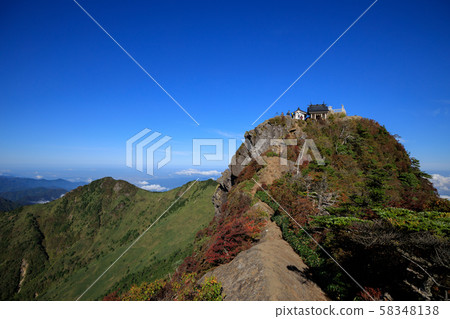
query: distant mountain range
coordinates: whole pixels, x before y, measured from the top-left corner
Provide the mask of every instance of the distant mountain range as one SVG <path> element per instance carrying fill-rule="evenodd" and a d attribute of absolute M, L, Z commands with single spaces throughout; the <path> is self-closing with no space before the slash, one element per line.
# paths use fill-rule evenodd
<path fill-rule="evenodd" d="M 0 211 L 6 211 L 22 205 L 27 205 L 39 203 L 43 203 L 54 200 L 71 190 L 86 184 L 83 182 L 72 182 L 61 179 L 51 180 L 26 178 L 7 176 L 0 176 Z M 13 205 L 12 205 L 7 201 L 13 202 Z"/>
<path fill-rule="evenodd" d="M 12 201 L 8 200 L 4 198 L 0 198 L 0 212 L 4 212 L 12 210 L 20 206 L 20 205 Z"/>

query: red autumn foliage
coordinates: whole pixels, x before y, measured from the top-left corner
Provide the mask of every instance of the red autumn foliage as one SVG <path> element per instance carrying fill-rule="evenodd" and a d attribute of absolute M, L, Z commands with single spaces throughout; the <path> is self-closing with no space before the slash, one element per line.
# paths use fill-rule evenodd
<path fill-rule="evenodd" d="M 186 257 L 183 262 L 178 268 L 178 272 L 187 273 L 193 273 L 198 271 L 199 269 L 199 262 L 196 258 L 191 255 L 191 256 Z"/>
<path fill-rule="evenodd" d="M 287 148 L 287 156 L 288 160 L 295 162 L 296 162 L 300 153 L 300 147 L 297 145 L 289 145 Z"/>
<path fill-rule="evenodd" d="M 231 260 L 240 252 L 249 248 L 256 235 L 261 231 L 261 224 L 247 217 L 239 217 L 221 225 L 216 234 L 211 245 L 205 254 L 206 262 L 212 265 L 216 265 L 225 263 Z"/>
<path fill-rule="evenodd" d="M 358 297 L 365 301 L 371 301 L 374 299 L 375 301 L 379 301 L 382 300 L 382 293 L 380 288 L 363 287 L 365 291 L 361 291 L 358 293 Z"/>
<path fill-rule="evenodd" d="M 237 184 L 243 181 L 250 180 L 251 180 L 254 175 L 262 168 L 263 168 L 263 165 L 258 164 L 255 160 L 252 160 L 241 172 L 237 178 L 236 180 L 236 184 Z"/>
<path fill-rule="evenodd" d="M 104 297 L 103 296 L 103 301 L 119 301 L 121 300 L 120 296 L 119 296 L 117 291 L 115 291 L 109 294 Z"/>
<path fill-rule="evenodd" d="M 307 198 L 303 196 L 299 196 L 296 192 L 288 187 L 283 183 L 274 183 L 270 188 L 270 192 L 278 203 L 282 207 L 291 215 L 293 219 L 303 226 L 308 222 L 308 216 L 313 216 L 318 214 L 318 209 L 314 205 L 312 201 Z M 292 222 L 292 227 L 296 229 L 300 228 L 296 223 Z"/>

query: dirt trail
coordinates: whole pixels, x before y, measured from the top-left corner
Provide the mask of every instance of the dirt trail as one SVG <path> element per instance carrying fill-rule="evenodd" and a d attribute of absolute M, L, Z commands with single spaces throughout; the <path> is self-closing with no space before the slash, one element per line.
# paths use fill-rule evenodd
<path fill-rule="evenodd" d="M 259 185 L 264 184 L 270 185 L 276 180 L 280 178 L 289 170 L 290 166 L 286 166 L 280 165 L 280 157 L 271 157 L 263 156 L 263 160 L 268 164 L 258 172 L 259 179 L 258 184 L 255 184 L 252 189 L 252 194 L 256 194 L 256 191 L 260 189 Z"/>
<path fill-rule="evenodd" d="M 304 273 L 307 267 L 302 260 L 293 250 L 287 242 L 282 239 L 281 232 L 277 225 L 270 221 L 263 232 L 261 241 L 249 249 L 238 254 L 236 258 L 228 264 L 222 265 L 207 273 L 204 277 L 214 275 L 223 285 L 225 300 L 247 300 L 251 301 L 258 300 L 284 300 L 329 300 L 323 291 L 313 282 L 305 277 Z"/>

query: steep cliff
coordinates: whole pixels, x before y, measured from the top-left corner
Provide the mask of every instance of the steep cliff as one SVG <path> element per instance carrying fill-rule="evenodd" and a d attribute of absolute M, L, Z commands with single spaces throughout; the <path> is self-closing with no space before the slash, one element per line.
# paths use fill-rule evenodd
<path fill-rule="evenodd" d="M 253 130 L 249 131 L 244 134 L 245 142 L 237 151 L 233 157 L 228 169 L 224 171 L 218 180 L 219 186 L 213 197 L 213 201 L 215 208 L 216 215 L 220 214 L 220 207 L 227 199 L 227 195 L 233 186 L 239 182 L 238 178 L 244 169 L 249 164 L 248 160 L 251 160 L 252 152 L 256 151 L 254 148 L 258 145 L 258 154 L 252 154 L 256 157 L 259 154 L 265 154 L 268 150 L 276 148 L 271 144 L 271 140 L 282 139 L 291 134 L 299 143 L 305 140 L 307 136 L 302 130 L 303 123 L 290 117 L 276 117 L 259 125 Z M 293 164 L 291 160 L 291 168 Z M 242 162 L 248 162 L 245 164 Z"/>

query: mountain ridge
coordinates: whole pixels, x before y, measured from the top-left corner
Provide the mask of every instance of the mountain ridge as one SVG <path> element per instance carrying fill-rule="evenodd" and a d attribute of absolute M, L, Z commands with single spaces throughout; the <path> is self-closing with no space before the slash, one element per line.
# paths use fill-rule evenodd
<path fill-rule="evenodd" d="M 197 300 L 204 297 L 195 292 L 210 288 L 210 296 L 227 300 L 282 300 L 287 298 L 275 292 L 264 291 L 263 287 L 275 276 L 290 276 L 291 269 L 300 269 L 309 281 L 320 287 L 329 299 L 337 300 L 445 300 L 445 288 L 450 286 L 449 268 L 450 260 L 450 202 L 440 198 L 429 180 L 429 175 L 421 171 L 419 162 L 409 156 L 404 147 L 385 127 L 370 119 L 333 113 L 327 120 L 304 121 L 285 116 L 271 118 L 245 134 L 245 143 L 237 151 L 229 167 L 218 180 L 219 184 L 212 198 L 215 210 L 214 220 L 197 234 L 192 255 L 186 258 L 169 279 L 135 287 L 123 296 L 114 296 L 115 300 Z M 252 257 L 259 248 L 265 231 L 274 223 L 279 227 L 282 237 L 308 267 L 287 265 L 274 268 L 264 263 L 257 263 L 262 267 L 260 273 L 252 267 Z M 296 164 L 306 140 L 313 140 L 324 160 L 324 166 L 308 157 L 303 158 L 302 164 Z M 260 145 L 259 153 L 266 163 L 261 165 L 253 157 L 249 163 L 245 163 L 251 146 Z M 287 146 L 287 150 L 270 143 L 270 139 L 297 139 L 298 145 Z M 279 164 L 282 151 L 286 152 L 286 165 Z M 257 203 L 269 206 L 273 213 L 261 208 Z M 353 275 L 352 279 L 342 270 L 341 266 Z M 195 281 L 182 279 L 194 277 Z"/>
<path fill-rule="evenodd" d="M 9 176 L 0 176 L 0 196 L 17 204 L 14 207 L 22 205 L 30 205 L 38 203 L 45 203 L 59 198 L 70 190 L 86 184 L 83 182 L 72 182 L 62 179 L 49 180 L 45 179 L 38 179 Z"/>
<path fill-rule="evenodd" d="M 173 202 L 190 186 L 193 182 L 164 193 L 152 193 L 125 182 L 107 177 L 70 191 L 62 198 L 46 204 L 26 206 L 0 215 L 1 273 L 1 300 L 75 300 L 120 254 L 129 245 Z M 211 180 L 203 182 L 196 182 L 185 196 L 181 198 L 141 240 L 105 275 L 102 282 L 92 287 L 84 297 L 89 300 L 101 298 L 111 288 L 123 278 L 128 276 L 130 282 L 124 282 L 122 289 L 140 278 L 156 279 L 170 271 L 190 252 L 195 233 L 208 222 L 213 213 L 213 208 L 209 200 L 217 184 Z M 197 210 L 192 210 L 194 204 Z"/>

